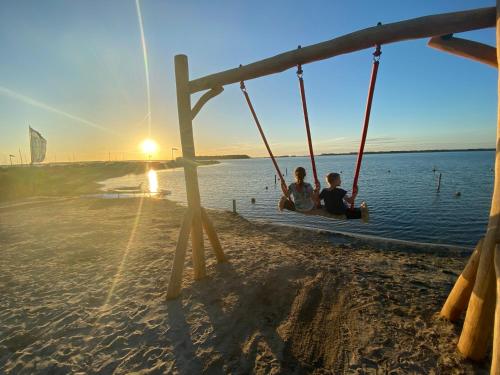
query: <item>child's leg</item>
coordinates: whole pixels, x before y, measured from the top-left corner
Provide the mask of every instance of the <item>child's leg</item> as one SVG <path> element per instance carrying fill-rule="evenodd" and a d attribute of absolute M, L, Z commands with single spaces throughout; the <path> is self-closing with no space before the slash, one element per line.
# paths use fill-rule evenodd
<path fill-rule="evenodd" d="M 360 208 L 355 208 L 353 209 L 348 209 L 346 212 L 346 218 L 349 219 L 361 219 L 362 215 L 361 210 Z"/>
<path fill-rule="evenodd" d="M 284 196 L 282 196 L 279 202 L 279 209 L 282 210 L 287 209 L 285 210 L 296 211 L 294 203 L 291 200 Z"/>
<path fill-rule="evenodd" d="M 368 207 L 364 201 L 363 201 L 360 206 L 361 214 L 362 215 L 361 218 L 365 223 L 369 221 L 369 212 Z"/>
<path fill-rule="evenodd" d="M 367 222 L 369 217 L 368 208 L 365 202 L 362 202 L 359 208 L 349 209 L 346 212 L 346 218 L 349 219 L 361 219 L 365 222 Z"/>

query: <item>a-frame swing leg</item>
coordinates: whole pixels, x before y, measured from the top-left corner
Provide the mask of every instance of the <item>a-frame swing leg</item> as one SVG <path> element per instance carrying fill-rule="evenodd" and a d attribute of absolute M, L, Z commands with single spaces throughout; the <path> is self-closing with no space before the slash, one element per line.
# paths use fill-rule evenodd
<path fill-rule="evenodd" d="M 482 248 L 476 278 L 471 296 L 469 302 L 466 315 L 458 345 L 459 351 L 466 357 L 475 360 L 480 360 L 485 357 L 490 346 L 493 329 L 494 314 L 496 301 L 496 291 L 494 261 L 494 255 L 496 244 L 496 228 L 492 228 L 487 231 Z"/>
<path fill-rule="evenodd" d="M 212 90 L 204 96 L 193 113 L 191 107 L 191 95 L 189 87 L 188 57 L 184 55 L 177 55 L 174 60 L 175 64 L 177 99 L 180 134 L 182 149 L 185 180 L 188 205 L 188 209 L 183 219 L 174 258 L 170 280 L 167 291 L 167 299 L 177 298 L 181 289 L 184 264 L 189 236 L 191 233 L 192 253 L 192 258 L 195 280 L 201 279 L 206 276 L 206 270 L 203 235 L 204 228 L 214 250 L 219 263 L 225 260 L 221 246 L 215 230 L 205 211 L 201 206 L 192 125 L 192 119 L 206 101 L 222 92 L 221 88 Z"/>
<path fill-rule="evenodd" d="M 492 355 L 491 374 L 500 374 L 500 250 L 497 245 L 495 252 L 495 259 L 496 281 L 496 305 L 494 325 L 493 348 Z"/>
<path fill-rule="evenodd" d="M 449 313 L 453 311 L 448 307 L 450 299 L 455 298 L 455 313 L 462 308 L 461 304 L 468 292 L 469 285 L 459 279 L 467 272 L 471 283 L 475 282 L 468 304 L 465 319 L 458 344 L 459 351 L 467 358 L 475 360 L 482 360 L 486 355 L 493 337 L 493 345 L 491 374 L 500 374 L 500 302 L 499 298 L 500 288 L 500 267 L 498 258 L 500 251 L 499 243 L 500 233 L 499 229 L 500 225 L 500 101 L 498 101 L 498 109 L 495 166 L 495 177 L 488 226 L 484 240 L 477 246 L 481 248 L 478 254 L 474 253 L 464 272 L 460 277 L 443 309 L 447 308 Z M 497 43 L 500 39 L 500 0 L 497 0 L 496 35 Z M 472 276 L 476 263 L 478 263 L 476 276 L 474 282 Z M 497 48 L 497 61 L 500 61 L 500 52 Z M 464 298 L 457 298 L 453 297 L 462 294 Z M 500 82 L 499 80 L 498 92 L 500 93 Z M 448 317 L 452 317 L 450 313 Z"/>
<path fill-rule="evenodd" d="M 208 237 L 217 259 L 218 263 L 226 262 L 226 259 L 221 246 L 218 236 L 214 227 L 205 209 L 202 206 L 201 211 L 202 222 L 204 230 Z"/>
<path fill-rule="evenodd" d="M 479 261 L 484 239 L 481 239 L 478 243 L 473 253 L 470 257 L 469 260 L 461 274 L 455 283 L 453 288 L 448 297 L 440 313 L 441 316 L 453 322 L 457 321 L 461 315 L 467 308 L 469 301 L 475 282 Z"/>
<path fill-rule="evenodd" d="M 183 218 L 175 251 L 172 269 L 167 291 L 167 299 L 174 299 L 178 297 L 181 291 L 184 266 L 189 237 L 193 230 L 194 220 L 193 210 L 188 208 Z M 201 215 L 203 227 L 210 241 L 219 264 L 226 261 L 226 259 L 219 240 L 216 231 L 207 214 L 205 209 L 201 206 Z"/>
<path fill-rule="evenodd" d="M 182 282 L 186 252 L 193 219 L 193 212 L 189 207 L 183 218 L 175 252 L 173 264 L 167 291 L 167 299 L 176 299 L 180 293 Z"/>

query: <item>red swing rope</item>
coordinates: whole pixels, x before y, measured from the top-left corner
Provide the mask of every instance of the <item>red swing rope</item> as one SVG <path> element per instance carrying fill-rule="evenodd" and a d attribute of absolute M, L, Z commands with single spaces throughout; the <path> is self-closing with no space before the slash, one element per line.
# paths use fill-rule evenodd
<path fill-rule="evenodd" d="M 312 142 L 310 128 L 308 113 L 303 75 L 302 64 L 298 64 L 297 76 L 299 80 L 300 91 L 302 103 L 303 112 L 308 144 L 309 152 L 313 174 L 315 186 L 316 189 L 319 189 L 320 185 L 317 173 Z"/>
<path fill-rule="evenodd" d="M 262 139 L 265 145 L 269 155 L 273 163 L 280 180 L 281 189 L 284 195 L 288 197 L 288 189 L 283 176 L 269 145 L 253 106 L 249 96 L 247 90 L 243 81 L 241 81 L 240 86 L 253 117 L 256 125 L 260 133 Z"/>
<path fill-rule="evenodd" d="M 381 53 L 381 46 L 377 44 L 375 52 L 373 54 L 373 62 L 370 82 L 369 86 L 368 95 L 366 106 L 364 122 L 360 146 L 359 148 L 354 178 L 353 183 L 353 193 L 357 192 L 358 188 L 358 182 L 361 166 L 364 150 L 368 129 L 372 104 L 379 64 L 380 57 Z M 354 199 L 351 205 L 351 209 L 355 208 L 354 207 Z"/>

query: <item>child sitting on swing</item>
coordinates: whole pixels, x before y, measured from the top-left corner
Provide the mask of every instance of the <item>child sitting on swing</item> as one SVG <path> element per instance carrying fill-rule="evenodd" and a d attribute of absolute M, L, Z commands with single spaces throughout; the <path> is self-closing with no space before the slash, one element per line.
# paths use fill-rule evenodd
<path fill-rule="evenodd" d="M 295 170 L 295 182 L 289 185 L 288 190 L 288 196 L 282 196 L 279 203 L 279 209 L 281 210 L 286 209 L 292 211 L 307 212 L 316 208 L 320 204 L 318 193 L 319 188 L 315 189 L 308 183 L 304 181 L 306 174 L 304 167 L 297 167 Z"/>
<path fill-rule="evenodd" d="M 357 186 L 353 191 L 352 195 L 348 196 L 346 191 L 339 187 L 341 184 L 341 179 L 339 173 L 329 173 L 326 177 L 329 187 L 322 190 L 319 196 L 320 200 L 323 200 L 324 204 L 324 209 L 329 213 L 336 215 L 346 215 L 346 219 L 359 219 L 368 220 L 368 209 L 364 201 L 362 202 L 359 208 L 350 209 L 345 203 L 353 204 L 358 192 Z"/>

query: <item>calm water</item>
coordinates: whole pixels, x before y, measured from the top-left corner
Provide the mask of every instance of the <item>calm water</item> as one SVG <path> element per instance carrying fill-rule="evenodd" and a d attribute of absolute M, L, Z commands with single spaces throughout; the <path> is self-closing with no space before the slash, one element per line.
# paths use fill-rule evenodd
<path fill-rule="evenodd" d="M 292 224 L 324 229 L 380 236 L 412 241 L 462 245 L 474 245 L 486 229 L 493 181 L 494 152 L 490 151 L 460 152 L 365 155 L 359 185 L 358 203 L 365 199 L 370 209 L 370 223 L 364 224 L 356 220 L 344 221 L 305 216 L 288 212 L 279 212 L 276 207 L 280 194 L 279 184 L 274 184 L 274 171 L 270 159 L 229 160 L 217 165 L 198 168 L 202 203 L 205 207 L 232 210 L 232 200 L 236 199 L 238 212 L 248 219 L 263 219 L 278 223 Z M 331 171 L 341 172 L 343 188 L 351 190 L 355 155 L 317 157 L 318 174 L 322 176 Z M 171 190 L 173 194 L 168 198 L 180 202 L 186 202 L 183 170 L 179 169 L 158 171 L 157 176 L 159 188 Z M 277 159 L 283 172 L 288 169 L 287 183 L 292 182 L 293 169 L 297 166 L 303 166 L 310 172 L 310 159 L 303 157 Z M 138 184 L 144 180 L 147 185 L 147 176 L 131 175 L 106 181 L 106 188 Z M 442 173 L 441 192 L 436 192 L 438 174 Z M 251 198 L 256 198 L 256 204 L 251 204 Z M 461 197 L 455 196 L 455 192 L 461 192 Z M 308 180 L 313 180 L 310 174 Z"/>

